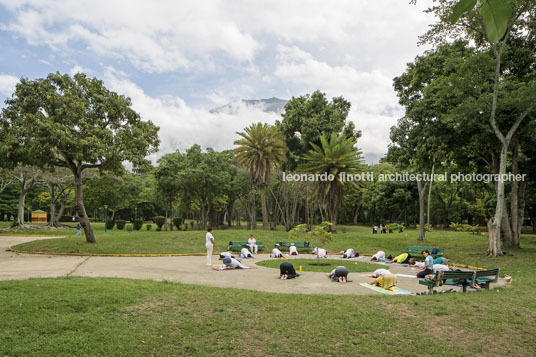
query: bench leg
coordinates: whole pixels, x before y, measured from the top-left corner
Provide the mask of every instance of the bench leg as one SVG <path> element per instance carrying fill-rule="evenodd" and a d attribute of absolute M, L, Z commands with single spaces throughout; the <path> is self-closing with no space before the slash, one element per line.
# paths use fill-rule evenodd
<path fill-rule="evenodd" d="M 429 288 L 429 293 L 428 291 L 429 295 L 431 295 L 433 294 L 433 285 L 430 285 Z"/>

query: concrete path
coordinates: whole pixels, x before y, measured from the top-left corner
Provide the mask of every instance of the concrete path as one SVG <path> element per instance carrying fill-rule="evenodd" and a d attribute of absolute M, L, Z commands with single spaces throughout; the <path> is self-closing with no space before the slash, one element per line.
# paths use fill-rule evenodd
<path fill-rule="evenodd" d="M 260 254 L 244 263 L 253 269 L 243 270 L 217 271 L 206 265 L 206 256 L 160 257 L 99 257 L 22 254 L 6 251 L 10 246 L 38 239 L 46 239 L 51 237 L 14 237 L 0 236 L 0 280 L 72 276 L 95 277 L 118 277 L 138 279 L 166 280 L 192 284 L 206 285 L 220 287 L 237 288 L 279 293 L 312 294 L 333 294 L 350 295 L 381 294 L 358 284 L 373 281 L 366 277 L 367 273 L 350 273 L 348 278 L 352 281 L 346 285 L 333 282 L 327 277 L 327 273 L 310 272 L 304 271 L 299 278 L 284 281 L 278 280 L 279 270 L 257 266 L 255 262 L 270 259 L 269 255 Z M 418 279 L 414 278 L 398 277 L 398 286 L 413 293 L 426 291 L 426 287 L 418 284 Z M 415 271 L 408 267 L 389 265 L 390 271 L 396 274 L 416 275 Z M 213 265 L 222 264 L 215 255 L 212 259 Z M 369 258 L 359 257 L 356 261 L 368 261 Z M 299 258 L 310 258 L 312 255 L 303 255 Z M 378 264 L 378 268 L 387 268 L 383 265 Z"/>

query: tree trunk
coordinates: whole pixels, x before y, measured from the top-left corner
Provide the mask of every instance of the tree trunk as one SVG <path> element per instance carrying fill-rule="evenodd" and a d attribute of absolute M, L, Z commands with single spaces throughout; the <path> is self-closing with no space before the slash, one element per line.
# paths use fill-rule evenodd
<path fill-rule="evenodd" d="M 521 233 L 523 225 L 525 208 L 525 200 L 526 182 L 524 179 L 519 186 L 519 204 L 518 209 L 517 224 L 513 233 L 512 242 L 512 246 L 516 248 L 520 248 L 520 241 Z"/>
<path fill-rule="evenodd" d="M 266 201 L 265 191 L 266 187 L 264 185 L 260 185 L 259 190 L 260 190 L 261 202 L 262 215 L 263 223 L 263 230 L 267 230 L 269 229 L 268 218 L 268 214 L 267 210 Z"/>
<path fill-rule="evenodd" d="M 501 248 L 501 230 L 503 225 L 502 222 L 505 209 L 504 181 L 500 179 L 497 183 L 497 199 L 495 217 L 495 235 L 489 235 L 490 240 L 487 255 L 495 257 L 503 255 Z M 499 171 L 499 175 L 505 174 L 506 170 L 506 166 L 507 146 L 503 143 L 501 150 L 500 156 Z"/>
<path fill-rule="evenodd" d="M 17 205 L 18 214 L 17 223 L 19 227 L 24 227 L 25 225 L 24 215 L 25 207 L 25 198 L 27 190 L 23 188 L 21 188 L 21 190 L 19 194 L 18 207 Z"/>
<path fill-rule="evenodd" d="M 431 173 L 431 177 L 429 189 L 428 193 L 427 210 L 427 216 L 426 214 L 427 222 L 427 232 L 429 232 L 431 231 L 430 224 L 430 214 L 431 198 L 431 194 L 433 181 L 435 165 L 435 156 L 434 158 Z"/>
<path fill-rule="evenodd" d="M 332 224 L 331 228 L 331 232 L 333 233 L 337 233 L 337 210 L 334 210 L 334 211 L 330 213 L 331 223 Z"/>
<path fill-rule="evenodd" d="M 418 240 L 421 241 L 425 241 L 425 206 L 425 194 L 428 183 L 429 182 L 425 182 L 423 186 L 422 181 L 417 181 L 419 198 L 419 235 Z"/>
<path fill-rule="evenodd" d="M 353 222 L 354 225 L 357 225 L 358 214 L 360 210 L 361 205 L 357 205 L 359 206 L 356 206 L 354 213 Z"/>
<path fill-rule="evenodd" d="M 86 242 L 91 243 L 97 243 L 88 217 L 84 206 L 83 201 L 82 181 L 81 172 L 76 171 L 78 172 L 74 172 L 75 184 L 75 207 L 81 226 L 84 230 L 86 238 Z"/>
<path fill-rule="evenodd" d="M 65 208 L 67 200 L 71 192 L 72 188 L 69 188 L 69 190 L 64 192 L 59 211 L 58 212 L 55 218 L 55 223 L 56 221 L 59 226 L 63 226 L 64 225 L 60 223 L 60 220 L 63 215 Z"/>

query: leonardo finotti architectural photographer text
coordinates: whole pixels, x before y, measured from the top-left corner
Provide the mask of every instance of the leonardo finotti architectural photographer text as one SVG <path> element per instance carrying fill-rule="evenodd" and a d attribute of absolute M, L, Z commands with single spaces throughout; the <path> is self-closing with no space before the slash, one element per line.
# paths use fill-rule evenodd
<path fill-rule="evenodd" d="M 343 182 L 378 181 L 390 181 L 409 182 L 418 181 L 461 182 L 471 181 L 488 183 L 491 182 L 499 182 L 524 181 L 527 174 L 519 174 L 507 173 L 502 175 L 498 174 L 462 173 L 453 173 L 455 174 L 441 173 L 432 175 L 427 173 L 419 173 L 399 172 L 384 174 L 378 174 L 375 176 L 373 172 L 362 172 L 358 174 L 352 174 L 340 173 L 339 180 Z M 335 175 L 325 172 L 321 174 L 289 173 L 283 172 L 283 181 L 309 181 L 313 182 L 320 181 L 335 181 Z"/>

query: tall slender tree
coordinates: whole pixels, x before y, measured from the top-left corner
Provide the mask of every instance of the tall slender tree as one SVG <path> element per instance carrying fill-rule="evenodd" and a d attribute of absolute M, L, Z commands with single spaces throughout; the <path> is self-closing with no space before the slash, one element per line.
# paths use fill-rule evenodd
<path fill-rule="evenodd" d="M 315 193 L 323 206 L 328 212 L 332 226 L 332 231 L 336 233 L 337 214 L 339 209 L 344 202 L 344 175 L 351 175 L 356 173 L 362 166 L 362 154 L 355 146 L 356 142 L 354 137 L 339 136 L 335 133 L 332 133 L 329 139 L 323 134 L 320 138 L 321 145 L 312 144 L 313 149 L 308 152 L 304 157 L 304 163 L 300 165 L 299 170 L 316 175 L 320 175 L 325 174 L 324 178 L 315 181 Z"/>
<path fill-rule="evenodd" d="M 265 191 L 269 183 L 271 170 L 275 166 L 285 161 L 286 147 L 282 134 L 278 129 L 279 128 L 258 122 L 244 129 L 244 132 L 237 132 L 237 134 L 243 138 L 234 142 L 238 147 L 234 149 L 235 157 L 238 164 L 247 168 L 249 171 L 254 184 L 258 186 L 260 192 L 263 221 L 263 229 L 268 230 L 268 216 Z"/>

